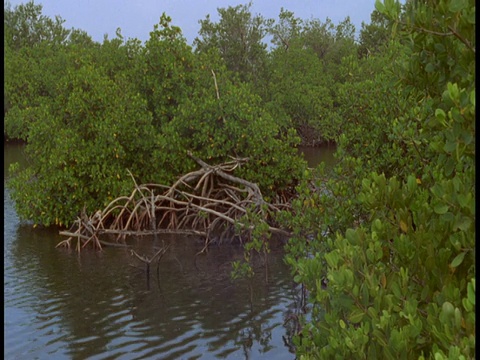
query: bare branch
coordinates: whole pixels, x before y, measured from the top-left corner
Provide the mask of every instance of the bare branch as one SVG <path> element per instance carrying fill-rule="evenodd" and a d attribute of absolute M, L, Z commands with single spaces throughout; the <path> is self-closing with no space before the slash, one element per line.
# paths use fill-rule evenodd
<path fill-rule="evenodd" d="M 132 235 L 138 236 L 162 233 L 174 233 L 200 236 L 206 238 L 206 244 L 210 244 L 212 233 L 223 237 L 232 232 L 237 225 L 250 237 L 253 225 L 242 223 L 241 219 L 250 211 L 256 212 L 260 219 L 268 224 L 270 232 L 287 236 L 291 234 L 287 231 L 270 225 L 272 214 L 282 207 L 287 208 L 284 197 L 278 197 L 279 203 L 269 203 L 264 200 L 258 185 L 233 175 L 230 172 L 247 159 L 236 159 L 223 164 L 211 166 L 188 152 L 188 155 L 200 165 L 201 169 L 182 175 L 171 187 L 155 184 L 137 184 L 131 172 L 134 188 L 130 196 L 122 196 L 110 202 L 104 210 L 89 216 L 83 211 L 70 230 L 59 233 L 69 238 L 56 245 L 70 247 L 72 239 L 77 239 L 77 251 L 90 245 L 98 249 L 103 245 L 108 246 L 129 247 L 124 243 L 118 241 Z M 111 243 L 99 238 L 103 235 L 117 235 L 117 243 Z M 156 190 L 163 193 L 155 194 Z"/>

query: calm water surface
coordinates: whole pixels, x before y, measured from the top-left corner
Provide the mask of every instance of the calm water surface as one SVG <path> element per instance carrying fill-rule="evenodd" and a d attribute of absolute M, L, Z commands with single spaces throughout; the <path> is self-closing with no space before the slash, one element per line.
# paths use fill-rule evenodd
<path fill-rule="evenodd" d="M 326 163 L 326 166 L 329 167 L 333 166 L 336 162 L 334 155 L 336 149 L 336 145 L 330 144 L 331 145 L 326 145 L 319 147 L 310 147 L 302 146 L 298 148 L 299 151 L 304 157 L 310 167 L 314 167 L 323 162 Z"/>
<path fill-rule="evenodd" d="M 194 256 L 203 246 L 203 242 L 193 237 L 165 236 L 132 238 L 128 241 L 138 253 L 151 256 L 157 251 L 155 247 L 171 245 L 157 266 L 153 267 L 148 279 L 143 265 L 125 249 L 106 248 L 101 252 L 86 250 L 80 256 L 73 251 L 55 248 L 56 244 L 63 239 L 56 230 L 33 229 L 31 224 L 20 222 L 6 188 L 4 189 L 4 359 L 294 359 L 295 355 L 287 343 L 292 333 L 293 323 L 285 320 L 292 314 L 300 312 L 303 304 L 300 288 L 294 284 L 285 264 L 281 247 L 274 247 L 266 264 L 261 258 L 257 258 L 256 275 L 253 279 L 236 281 L 230 279 L 230 261 L 243 258 L 242 250 L 235 246 L 211 247 L 207 254 Z M 4 146 L 4 170 L 14 161 L 24 162 L 23 145 L 8 144 Z"/>

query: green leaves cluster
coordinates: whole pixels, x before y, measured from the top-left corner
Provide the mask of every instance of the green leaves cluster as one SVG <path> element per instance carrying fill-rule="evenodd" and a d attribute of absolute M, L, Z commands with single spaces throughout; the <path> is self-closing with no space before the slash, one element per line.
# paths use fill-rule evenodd
<path fill-rule="evenodd" d="M 194 93 L 179 108 L 176 116 L 164 129 L 159 141 L 162 145 L 158 157 L 159 161 L 170 168 L 174 175 L 194 169 L 193 159 L 185 159 L 179 164 L 178 158 L 185 158 L 186 151 L 190 150 L 194 155 L 211 163 L 220 163 L 229 160 L 233 157 L 248 158 L 248 162 L 234 171 L 236 175 L 258 184 L 264 193 L 271 196 L 294 183 L 301 175 L 301 170 L 306 164 L 299 158 L 295 146 L 300 142 L 294 131 L 279 126 L 271 115 L 262 105 L 261 99 L 253 93 L 248 84 L 234 84 L 220 72 L 218 76 L 209 68 L 204 66 L 199 69 Z"/>
<path fill-rule="evenodd" d="M 258 184 L 266 196 L 273 196 L 295 184 L 306 165 L 295 149 L 299 139 L 286 121 L 277 121 L 250 84 L 239 82 L 215 49 L 195 54 L 182 35 L 181 29 L 171 24 L 171 18 L 163 14 L 144 45 L 135 39 L 124 40 L 119 28 L 114 39 L 105 38 L 102 44 L 94 42 L 82 31 L 66 31 L 70 36 L 54 42 L 50 37 L 40 37 L 37 42 L 6 47 L 5 116 L 4 132 L 7 138 L 20 138 L 27 141 L 26 150 L 31 165 L 24 171 L 13 165 L 10 186 L 20 217 L 42 225 L 69 225 L 83 209 L 91 213 L 106 206 L 111 200 L 128 192 L 133 184 L 129 172 L 140 182 L 170 183 L 180 175 L 195 169 L 197 165 L 186 156 L 188 150 L 212 164 L 229 160 L 233 157 L 249 157 L 248 164 L 236 170 L 235 175 Z M 41 15 L 41 6 L 28 5 L 30 13 L 24 15 L 24 8 L 5 9 L 6 19 L 21 18 L 48 30 L 50 25 Z M 10 44 L 24 29 L 10 20 L 5 22 Z"/>
<path fill-rule="evenodd" d="M 235 175 L 258 184 L 267 201 L 284 193 L 297 193 L 289 211 L 276 213 L 275 221 L 294 233 L 287 247 L 286 262 L 291 266 L 294 279 L 308 287 L 313 311 L 296 342 L 299 358 L 427 358 L 444 359 L 473 358 L 475 347 L 475 186 L 475 5 L 474 0 L 408 1 L 403 5 L 393 0 L 385 0 L 372 14 L 372 23 L 362 27 L 359 45 L 354 40 L 355 29 L 348 18 L 336 25 L 329 20 L 302 20 L 282 8 L 278 22 L 250 14 L 250 5 L 219 9 L 220 21 L 204 20 L 193 50 L 164 13 L 144 44 L 136 39 L 124 39 L 119 28 L 114 39 L 96 43 L 82 30 L 64 30 L 61 19 L 51 20 L 41 15 L 41 7 L 31 3 L 14 9 L 4 8 L 5 59 L 4 136 L 27 140 L 26 150 L 31 166 L 22 170 L 14 164 L 9 185 L 20 217 L 45 225 L 69 225 L 83 208 L 92 213 L 132 188 L 129 170 L 139 182 L 171 183 L 177 176 L 197 167 L 186 155 L 188 151 L 212 164 L 243 156 L 250 160 L 235 170 Z M 300 142 L 313 144 L 336 141 L 338 164 L 330 174 L 322 166 L 309 170 L 295 148 Z M 242 220 L 251 229 L 251 241 L 246 245 L 246 262 L 236 264 L 237 274 L 252 275 L 248 262 L 255 251 L 268 253 L 268 232 L 263 221 L 248 214 Z M 273 36 L 273 48 L 269 52 L 263 40 L 267 33 Z"/>
<path fill-rule="evenodd" d="M 327 142 L 335 141 L 338 135 L 339 121 L 335 110 L 336 102 L 336 88 L 331 84 L 348 80 L 340 64 L 344 57 L 357 55 L 357 46 L 354 40 L 355 28 L 348 17 L 335 26 L 328 17 L 324 23 L 318 19 L 303 20 L 295 17 L 294 13 L 282 8 L 278 20 L 266 19 L 259 15 L 252 16 L 249 5 L 218 9 L 220 20 L 216 23 L 212 22 L 209 16 L 204 20 L 200 21 L 201 29 L 194 43 L 196 54 L 204 54 L 215 50 L 224 61 L 228 70 L 237 76 L 235 81 L 247 82 L 253 85 L 253 91 L 261 96 L 279 122 L 285 118 L 295 128 L 303 143 L 314 146 Z M 265 37 L 271 35 L 272 49 L 268 52 Z"/>
<path fill-rule="evenodd" d="M 9 184 L 20 216 L 46 226 L 55 224 L 68 225 L 74 220 L 82 208 L 91 213 L 108 204 L 112 199 L 128 192 L 131 187 L 132 181 L 126 170 L 130 170 L 134 176 L 144 181 L 153 181 L 152 172 L 148 170 L 150 163 L 150 150 L 153 145 L 151 115 L 147 110 L 145 102 L 131 87 L 127 81 L 114 81 L 92 65 L 85 64 L 80 68 L 67 74 L 58 85 L 58 96 L 42 104 L 37 109 L 37 119 L 28 134 L 27 156 L 35 161 L 32 165 L 14 176 Z"/>
<path fill-rule="evenodd" d="M 172 19 L 163 13 L 159 23 L 155 25 L 149 39 L 141 49 L 138 56 L 135 83 L 138 83 L 138 88 L 141 94 L 146 98 L 149 110 L 152 114 L 154 123 L 158 130 L 161 130 L 162 126 L 170 122 L 175 115 L 177 108 L 184 100 L 191 90 L 192 82 L 191 70 L 193 66 L 193 52 L 182 35 L 181 29 L 171 24 Z"/>
<path fill-rule="evenodd" d="M 218 51 L 221 57 L 223 58 L 228 69 L 238 75 L 242 81 L 252 82 L 256 82 L 260 80 L 264 77 L 264 71 L 267 55 L 266 44 L 262 41 L 267 33 L 267 28 L 271 21 L 265 19 L 260 15 L 252 15 L 250 11 L 252 4 L 251 2 L 244 5 L 230 6 L 227 8 L 218 8 L 219 21 L 216 23 L 212 22 L 208 14 L 204 20 L 199 21 L 201 26 L 198 37 L 194 40 L 194 45 L 196 53 L 204 53 L 214 50 Z"/>
<path fill-rule="evenodd" d="M 342 86 L 340 92 L 342 114 L 346 117 L 338 145 L 340 161 L 334 172 L 334 179 L 323 183 L 314 177 L 299 187 L 299 201 L 292 204 L 298 216 L 284 218 L 298 234 L 290 241 L 287 259 L 297 280 L 309 288 L 313 313 L 296 342 L 299 358 L 343 358 L 468 359 L 475 357 L 475 187 L 475 143 L 474 24 L 470 15 L 475 12 L 474 1 L 408 2 L 403 10 L 393 0 L 377 5 L 378 10 L 390 18 L 394 36 L 389 49 L 402 56 L 371 80 L 362 80 Z M 448 47 L 448 56 L 442 52 Z"/>
<path fill-rule="evenodd" d="M 13 9 L 9 6 L 4 7 L 4 63 L 5 76 L 4 87 L 4 132 L 7 137 L 26 140 L 30 127 L 37 117 L 37 107 L 58 95 L 56 87 L 62 77 L 66 75 L 68 68 L 72 69 L 78 66 L 80 59 L 86 56 L 85 46 L 80 49 L 80 45 L 88 44 L 91 49 L 93 43 L 88 35 L 76 29 L 67 30 L 63 26 L 63 20 L 58 16 L 54 21 L 42 14 L 42 6 L 31 1 L 24 4 L 18 5 Z"/>

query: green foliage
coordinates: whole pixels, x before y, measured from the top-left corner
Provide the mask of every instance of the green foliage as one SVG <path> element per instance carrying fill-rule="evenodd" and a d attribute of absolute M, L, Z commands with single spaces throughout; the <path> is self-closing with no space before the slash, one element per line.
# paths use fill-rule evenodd
<path fill-rule="evenodd" d="M 332 33 L 334 41 L 330 46 L 324 58 L 325 68 L 336 83 L 342 83 L 347 80 L 344 73 L 339 65 L 343 59 L 349 56 L 353 56 L 357 54 L 357 45 L 354 38 L 355 30 L 355 26 L 350 22 L 350 18 L 346 17 L 343 21 L 336 25 L 333 33 Z"/>
<path fill-rule="evenodd" d="M 324 23 L 318 19 L 310 19 L 305 21 L 303 30 L 301 38 L 305 46 L 313 50 L 321 60 L 324 60 L 335 40 L 335 26 L 332 21 L 327 17 Z"/>
<path fill-rule="evenodd" d="M 237 231 L 244 243 L 244 257 L 243 261 L 235 260 L 232 264 L 231 278 L 233 279 L 246 278 L 244 277 L 250 278 L 254 275 L 253 260 L 253 254 L 260 254 L 264 257 L 265 261 L 270 251 L 269 242 L 272 235 L 269 230 L 269 226 L 265 220 L 265 216 L 271 217 L 271 214 L 268 215 L 268 208 L 264 205 L 261 212 L 256 212 L 255 205 L 248 209 L 246 214 L 242 218 L 238 220 L 237 227 Z"/>
<path fill-rule="evenodd" d="M 299 140 L 287 122 L 277 116 L 273 117 L 249 84 L 233 85 L 238 81 L 226 68 L 216 49 L 194 54 L 182 36 L 179 28 L 171 25 L 171 19 L 164 13 L 144 46 L 136 39 L 124 40 L 119 28 L 114 39 L 105 38 L 102 44 L 92 42 L 86 33 L 74 29 L 59 45 L 47 39 L 29 47 L 24 44 L 18 49 L 6 47 L 5 116 L 4 134 L 28 140 L 26 151 L 33 165 L 24 171 L 12 170 L 15 174 L 10 185 L 21 217 L 43 225 L 71 223 L 83 207 L 88 211 L 94 211 L 104 206 L 113 198 L 125 193 L 132 185 L 127 169 L 140 181 L 168 184 L 181 174 L 194 169 L 197 165 L 186 156 L 186 150 L 213 164 L 235 157 L 249 157 L 248 164 L 238 169 L 236 175 L 258 183 L 266 196 L 272 196 L 292 186 L 298 179 L 305 164 L 299 157 L 295 148 Z"/>
<path fill-rule="evenodd" d="M 311 19 L 304 21 L 301 33 L 299 37 L 300 41 L 302 47 L 312 49 L 325 66 L 325 69 L 334 73 L 337 66 L 343 57 L 356 53 L 356 46 L 354 40 L 355 27 L 350 21 L 348 16 L 344 20 L 336 25 L 328 18 L 323 22 L 318 19 Z"/>
<path fill-rule="evenodd" d="M 345 67 L 346 59 L 353 58 L 356 54 L 356 46 L 354 40 L 355 28 L 348 17 L 335 26 L 328 17 L 324 23 L 317 19 L 312 19 L 305 21 L 294 17 L 294 13 L 281 9 L 278 23 L 273 22 L 268 29 L 272 37 L 272 43 L 277 46 L 269 53 L 268 74 L 265 82 L 267 86 L 261 94 L 264 99 L 273 108 L 286 114 L 302 139 L 303 144 L 313 146 L 326 142 L 335 141 L 341 128 L 340 119 L 336 108 L 340 103 L 337 99 L 337 93 L 338 85 L 351 80 L 349 71 Z"/>
<path fill-rule="evenodd" d="M 238 5 L 234 7 L 222 8 L 217 8 L 219 19 L 218 23 L 212 22 L 208 14 L 204 20 L 199 21 L 201 27 L 198 34 L 201 35 L 194 40 L 194 45 L 196 53 L 204 53 L 208 52 L 212 49 L 218 49 L 227 66 L 228 70 L 238 74 L 241 80 L 254 83 L 262 79 L 267 54 L 266 45 L 263 41 L 263 39 L 267 33 L 267 27 L 270 22 L 259 15 L 252 16 L 250 11 L 251 3 L 244 5 Z"/>
<path fill-rule="evenodd" d="M 137 79 L 132 79 L 137 85 L 139 90 L 146 98 L 148 105 L 148 109 L 152 112 L 154 124 L 158 130 L 165 124 L 172 120 L 176 112 L 177 107 L 182 103 L 188 94 L 191 83 L 192 52 L 181 32 L 181 28 L 171 25 L 171 17 L 163 13 L 158 24 L 156 24 L 143 48 L 138 62 Z"/>
<path fill-rule="evenodd" d="M 187 151 L 214 165 L 238 156 L 250 159 L 233 173 L 259 185 L 267 201 L 298 184 L 291 209 L 274 218 L 293 232 L 285 261 L 291 266 L 295 281 L 306 285 L 313 308 L 310 321 L 306 321 L 296 344 L 299 358 L 429 358 L 442 359 L 473 358 L 475 349 L 475 184 L 475 4 L 473 0 L 409 1 L 403 6 L 393 0 L 377 3 L 370 25 L 363 25 L 358 47 L 353 40 L 354 28 L 348 17 L 336 26 L 328 19 L 303 21 L 282 8 L 278 24 L 250 14 L 250 5 L 219 9 L 220 21 L 214 24 L 208 16 L 202 22 L 194 53 L 170 18 L 163 14 L 144 46 L 137 39 L 124 40 L 119 29 L 116 38 L 97 44 L 83 31 L 63 29 L 60 17 L 53 21 L 41 15 L 41 7 L 30 3 L 12 9 L 4 8 L 5 30 L 4 134 L 28 140 L 26 152 L 32 164 L 24 170 L 13 164 L 10 186 L 20 217 L 44 225 L 69 225 L 84 207 L 91 214 L 116 197 L 130 192 L 133 183 L 127 170 L 140 182 L 170 183 L 179 175 L 197 168 Z M 309 170 L 297 154 L 298 134 L 305 138 L 337 141 L 339 163 L 332 173 L 326 173 L 324 166 Z M 252 253 L 268 254 L 269 235 L 264 217 L 250 212 L 241 220 L 249 236 L 244 261 L 234 263 L 234 276 L 252 276 Z M 268 54 L 262 40 L 268 29 L 276 47 Z"/>
<path fill-rule="evenodd" d="M 61 59 L 64 53 L 61 50 L 55 49 L 47 43 L 42 43 L 33 48 L 24 47 L 17 51 L 9 49 L 5 51 L 5 65 L 4 97 L 6 102 L 5 111 L 4 132 L 8 137 L 26 140 L 31 123 L 36 121 L 38 108 L 45 98 L 51 98 L 56 96 L 56 85 L 60 78 L 65 72 Z"/>
<path fill-rule="evenodd" d="M 291 45 L 293 41 L 298 40 L 303 28 L 303 22 L 300 18 L 296 18 L 293 12 L 287 10 L 282 7 L 280 11 L 278 24 L 274 22 L 270 24 L 268 31 L 272 36 L 271 44 L 274 44 L 275 48 L 280 49 L 288 50 Z"/>
<path fill-rule="evenodd" d="M 370 24 L 362 23 L 362 27 L 360 31 L 360 35 L 358 53 L 360 57 L 366 57 L 382 53 L 390 38 L 390 32 L 388 18 L 376 9 L 371 13 L 371 20 Z"/>
<path fill-rule="evenodd" d="M 247 278 L 252 278 L 254 275 L 254 271 L 250 263 L 250 259 L 248 255 L 245 255 L 245 257 L 244 261 L 241 261 L 237 260 L 232 262 L 232 270 L 230 276 L 232 280 L 242 279 Z M 245 254 L 250 254 L 247 252 L 245 252 Z"/>
<path fill-rule="evenodd" d="M 398 25 L 409 27 L 415 26 L 418 30 L 412 33 L 409 38 L 404 40 L 409 46 L 408 56 L 410 60 L 402 70 L 404 87 L 406 91 L 411 91 L 416 85 L 416 81 L 421 81 L 425 90 L 420 96 L 440 97 L 448 83 L 456 83 L 461 87 L 469 87 L 474 82 L 475 68 L 475 1 L 463 1 L 453 0 L 443 2 L 435 6 L 425 6 L 420 2 L 409 1 L 406 5 L 409 10 Z M 441 12 L 441 21 L 437 18 Z"/>
<path fill-rule="evenodd" d="M 235 170 L 235 175 L 258 184 L 264 194 L 269 195 L 282 190 L 294 184 L 301 174 L 301 168 L 306 165 L 299 157 L 295 148 L 299 140 L 292 129 L 280 128 L 270 114 L 264 109 L 260 98 L 253 94 L 249 86 L 242 84 L 235 85 L 220 72 L 214 72 L 202 64 L 196 71 L 196 85 L 189 99 L 178 107 L 178 113 L 170 123 L 165 126 L 159 140 L 161 147 L 157 153 L 158 160 L 168 169 L 168 174 L 176 176 L 194 169 L 197 165 L 185 155 L 188 150 L 196 156 L 211 164 L 215 164 L 228 161 L 233 157 L 248 157 L 248 162 Z"/>
<path fill-rule="evenodd" d="M 467 295 L 467 280 L 472 273 L 471 265 L 474 261 L 473 244 L 467 235 L 473 231 L 472 216 L 443 216 L 445 210 L 439 205 L 429 189 L 418 185 L 415 178 L 411 177 L 403 184 L 393 177 L 388 180 L 382 175 L 371 174 L 371 180 L 364 179 L 362 191 L 359 196 L 366 209 L 370 211 L 371 228 L 348 229 L 344 234 L 326 238 L 324 247 L 328 249 L 323 255 L 318 254 L 313 258 L 299 262 L 297 280 L 308 284 L 313 302 L 320 305 L 315 322 L 307 326 L 314 335 L 309 344 L 308 339 L 299 344 L 304 352 L 317 351 L 320 358 L 342 358 L 354 356 L 362 358 L 394 358 L 402 354 L 407 359 L 430 353 L 433 343 L 444 349 L 459 347 L 464 356 L 473 355 L 474 343 L 474 312 L 471 306 L 463 304 Z M 325 274 L 326 288 L 318 278 L 318 274 Z M 451 242 L 457 241 L 456 250 Z"/>
<path fill-rule="evenodd" d="M 322 62 L 312 50 L 302 48 L 292 40 L 287 52 L 282 47 L 272 51 L 270 64 L 271 72 L 268 89 L 272 103 L 283 110 L 291 121 L 292 125 L 299 133 L 305 144 L 316 145 L 326 141 L 333 140 L 337 125 L 331 123 L 329 118 L 333 111 L 333 98 L 328 86 L 330 78 L 324 70 Z"/>
<path fill-rule="evenodd" d="M 42 103 L 36 110 L 37 120 L 31 125 L 26 152 L 29 159 L 33 160 L 28 168 L 18 173 L 14 172 L 14 176 L 8 185 L 13 189 L 12 197 L 15 201 L 17 211 L 20 217 L 47 226 L 55 224 L 69 225 L 84 207 L 87 212 L 91 213 L 107 205 L 110 200 L 126 193 L 131 189 L 133 182 L 126 169 L 130 170 L 137 179 L 147 182 L 154 180 L 149 159 L 154 140 L 150 114 L 147 111 L 145 101 L 134 92 L 126 81 L 111 81 L 105 73 L 90 64 L 85 64 L 75 71 L 71 71 L 59 82 L 56 97 Z"/>
<path fill-rule="evenodd" d="M 308 286 L 313 307 L 311 321 L 305 322 L 301 335 L 296 338 L 297 354 L 304 359 L 384 358 L 421 359 L 470 359 L 475 357 L 475 187 L 475 149 L 474 20 L 474 2 L 453 0 L 439 3 L 408 2 L 403 13 L 395 1 L 378 2 L 377 9 L 392 20 L 393 50 L 400 49 L 402 54 L 387 72 L 380 73 L 374 78 L 343 85 L 338 92 L 342 117 L 346 117 L 338 147 L 340 159 L 331 181 L 322 182 L 317 174 L 306 174 L 306 180 L 298 187 L 299 197 L 292 205 L 295 214 L 283 214 L 283 219 L 296 233 L 290 241 L 286 261 L 291 265 L 295 280 Z"/>
<path fill-rule="evenodd" d="M 75 29 L 67 30 L 62 27 L 64 21 L 57 17 L 55 21 L 41 14 L 42 6 L 29 2 L 24 5 L 20 5 L 11 10 L 8 6 L 4 11 L 5 17 L 4 21 L 5 37 L 4 66 L 5 73 L 4 90 L 4 133 L 6 137 L 27 140 L 29 131 L 32 124 L 38 118 L 41 104 L 57 96 L 57 85 L 62 77 L 70 70 L 77 68 L 86 56 L 91 54 L 90 50 L 95 49 L 95 43 L 84 33 Z"/>
<path fill-rule="evenodd" d="M 115 79 L 116 76 L 126 76 L 130 75 L 132 83 L 137 74 L 133 72 L 138 69 L 137 63 L 140 57 L 138 54 L 140 45 L 140 41 L 136 39 L 130 39 L 126 42 L 121 34 L 121 30 L 119 27 L 116 32 L 116 37 L 110 40 L 105 36 L 102 44 L 98 46 L 93 55 L 96 63 L 104 69 L 106 73 L 111 79 Z"/>
<path fill-rule="evenodd" d="M 348 17 L 336 25 L 328 18 L 323 22 L 317 19 L 302 20 L 294 17 L 294 14 L 282 8 L 279 17 L 278 23 L 272 20 L 269 23 L 269 33 L 273 36 L 272 43 L 276 46 L 276 50 L 288 51 L 294 46 L 300 49 L 311 51 L 317 56 L 324 66 L 324 71 L 329 72 L 338 82 L 337 76 L 342 75 L 337 73 L 338 65 L 342 58 L 356 53 L 356 45 L 354 40 L 355 28 Z"/>
<path fill-rule="evenodd" d="M 70 31 L 63 27 L 64 20 L 57 15 L 54 20 L 42 14 L 42 4 L 37 4 L 33 1 L 29 1 L 24 4 L 19 4 L 12 9 L 8 2 L 4 8 L 4 34 L 5 46 L 14 50 L 19 50 L 23 48 L 31 48 L 44 42 L 56 45 L 63 44 L 66 40 Z"/>
<path fill-rule="evenodd" d="M 360 177 L 372 171 L 384 172 L 387 176 L 408 174 L 423 165 L 422 158 L 418 153 L 425 147 L 418 139 L 421 126 L 420 121 L 410 120 L 413 111 L 409 99 L 402 99 L 400 91 L 396 87 L 386 66 L 369 79 L 349 82 L 339 85 L 336 100 L 340 105 L 336 110 L 340 125 L 337 138 L 338 150 L 336 156 L 344 161 L 344 172 L 349 166 L 351 172 L 357 172 Z M 363 59 L 358 72 L 367 67 L 378 64 L 375 58 Z M 357 160 L 360 164 L 348 165 L 350 157 Z M 389 57 L 383 57 L 381 61 L 386 61 Z M 415 111 L 418 117 L 424 115 Z M 402 121 L 409 121 L 405 125 Z M 398 129 L 401 125 L 403 129 Z"/>

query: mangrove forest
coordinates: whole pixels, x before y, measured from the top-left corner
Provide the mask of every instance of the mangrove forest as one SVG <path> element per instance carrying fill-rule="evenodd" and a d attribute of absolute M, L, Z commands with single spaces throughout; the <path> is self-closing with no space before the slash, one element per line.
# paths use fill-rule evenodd
<path fill-rule="evenodd" d="M 251 12 L 252 3 L 218 9 L 218 22 L 206 15 L 191 46 L 173 19 L 163 12 L 146 41 L 123 37 L 120 27 L 115 37 L 96 42 L 84 30 L 65 27 L 63 18 L 42 15 L 42 6 L 31 1 L 14 7 L 4 4 L 4 141 L 24 141 L 28 166 L 10 165 L 8 187 L 20 218 L 34 228 L 53 227 L 65 238 L 56 247 L 82 253 L 86 248 L 101 252 L 104 246 L 128 246 L 128 235 L 173 232 L 191 233 L 204 239 L 205 248 L 235 242 L 244 246 L 245 258 L 231 265 L 236 277 L 252 275 L 251 253 L 268 256 L 270 241 L 282 241 L 294 281 L 305 286 L 312 313 L 298 320 L 293 345 L 298 359 L 475 359 L 475 0 L 377 0 L 369 22 L 356 29 L 348 17 L 336 24 L 329 19 L 302 19 L 283 7 L 275 20 Z M 327 144 L 336 146 L 335 167 L 309 166 L 297 147 L 316 147 Z"/>

